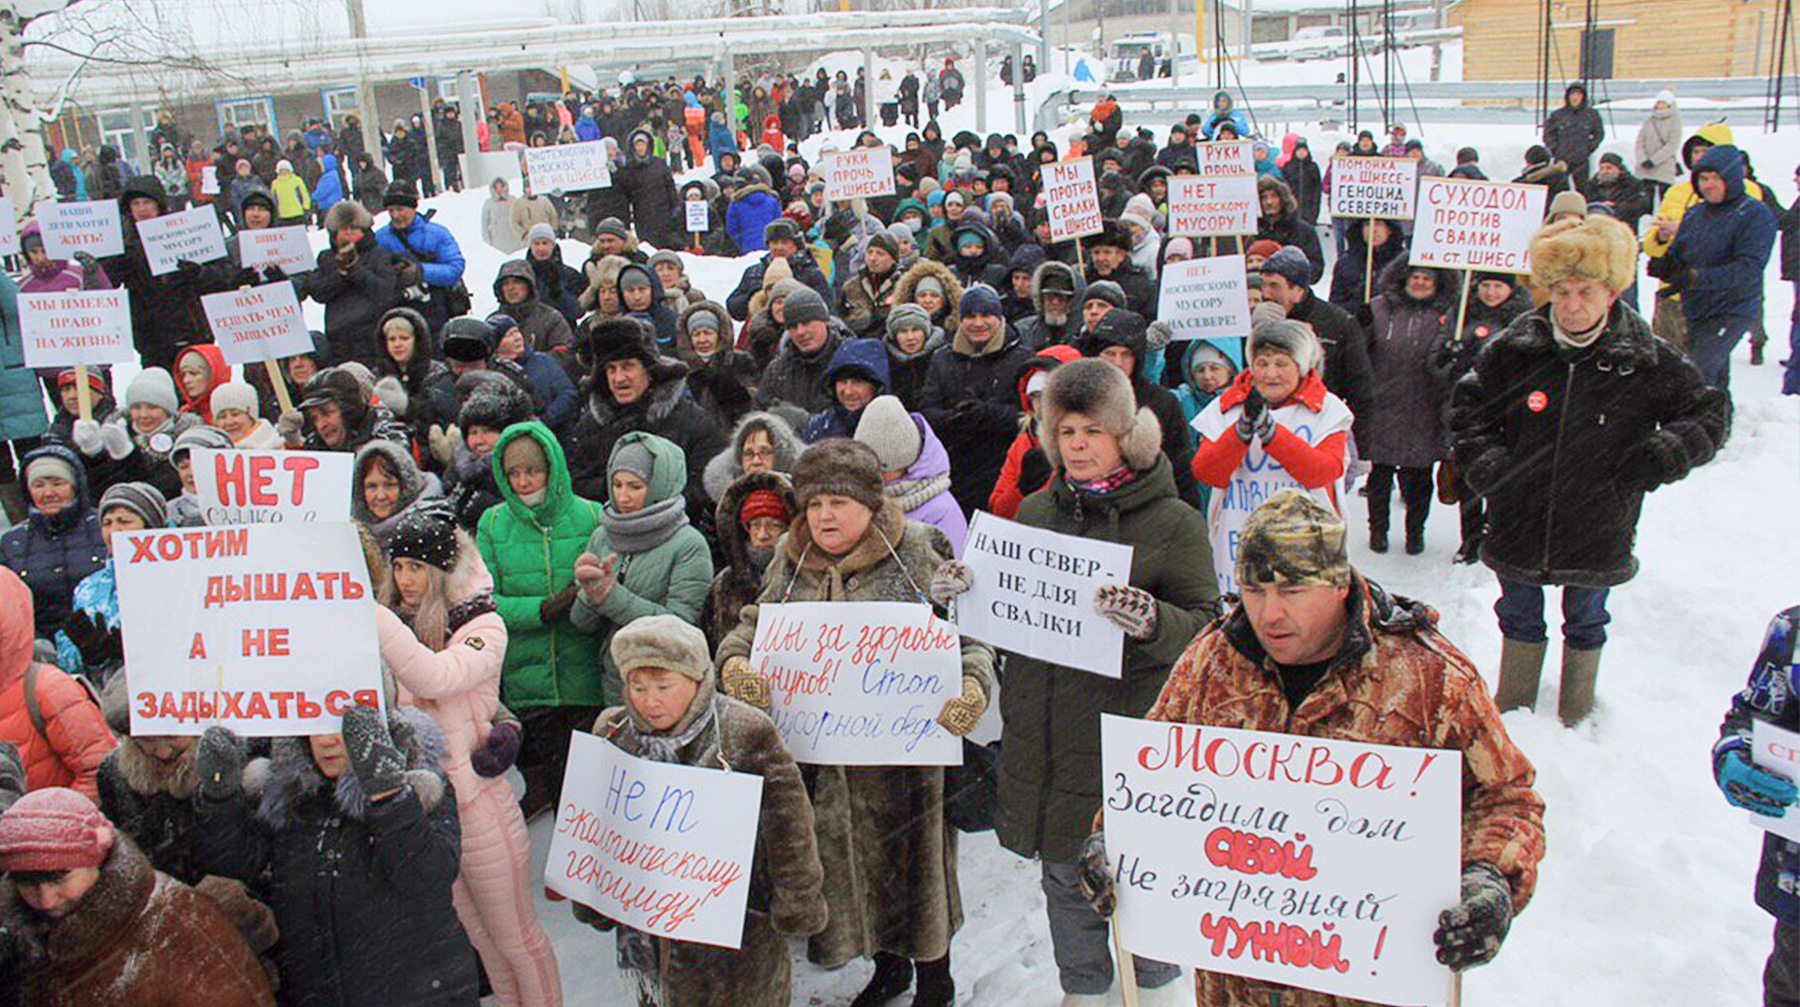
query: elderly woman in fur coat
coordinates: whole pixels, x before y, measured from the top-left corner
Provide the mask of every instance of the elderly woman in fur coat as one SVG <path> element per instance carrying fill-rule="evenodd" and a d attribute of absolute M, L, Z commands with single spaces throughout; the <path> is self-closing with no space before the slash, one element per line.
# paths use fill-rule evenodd
<path fill-rule="evenodd" d="M 443 511 L 415 510 L 402 517 L 388 537 L 389 575 L 378 584 L 377 624 L 382 657 L 396 680 L 402 702 L 428 712 L 446 737 L 446 751 L 439 765 L 454 785 L 461 836 L 462 869 L 452 889 L 457 914 L 482 960 L 497 999 L 503 1007 L 557 1007 L 562 1001 L 557 960 L 532 905 L 529 877 L 530 845 L 523 816 L 509 784 L 496 774 L 478 772 L 474 762 L 491 755 L 492 733 L 517 732 L 512 720 L 492 723 L 500 710 L 499 691 L 508 633 L 492 599 L 493 582 L 473 542 Z"/>
<path fill-rule="evenodd" d="M 814 834 L 813 812 L 797 767 L 767 715 L 746 703 L 715 693 L 709 649 L 702 631 L 673 615 L 651 615 L 634 620 L 613 635 L 609 653 L 624 683 L 625 704 L 602 712 L 592 731 L 630 754 L 655 761 L 761 776 L 762 800 L 741 948 L 735 950 L 653 936 L 621 926 L 617 932 L 618 963 L 641 1007 L 786 1007 L 790 1002 L 790 959 L 785 938 L 818 934 L 827 925 L 822 870 Z M 578 904 L 575 916 L 600 930 L 613 929 L 616 923 Z"/>
<path fill-rule="evenodd" d="M 854 1003 L 875 1006 L 902 995 L 919 976 L 913 1007 L 948 1007 L 955 1000 L 949 960 L 950 940 L 962 922 L 955 837 L 944 815 L 944 772 L 941 767 L 819 766 L 814 789 L 815 817 L 830 921 L 809 944 L 809 959 L 830 969 L 860 957 L 874 957 L 876 973 Z M 757 604 L 744 607 L 740 623 L 716 649 L 721 686 L 729 695 L 766 708 L 770 702 L 770 683 L 751 669 L 748 659 L 763 604 L 809 601 L 928 601 L 925 590 L 939 564 L 952 557 L 948 541 L 939 530 L 906 520 L 898 506 L 885 498 L 880 460 L 866 444 L 844 439 L 829 439 L 810 446 L 797 462 L 792 479 L 800 512 L 766 570 Z M 994 653 L 988 646 L 964 638 L 961 644 L 962 692 L 946 701 L 936 721 L 956 736 L 974 730 L 994 685 Z"/>

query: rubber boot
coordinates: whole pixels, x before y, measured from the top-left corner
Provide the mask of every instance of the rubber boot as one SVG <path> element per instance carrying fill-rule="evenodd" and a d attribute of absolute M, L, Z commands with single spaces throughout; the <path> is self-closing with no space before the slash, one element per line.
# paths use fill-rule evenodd
<path fill-rule="evenodd" d="M 1533 643 L 1504 639 L 1501 658 L 1501 676 L 1495 695 L 1495 704 L 1501 712 L 1519 708 L 1530 709 L 1535 705 L 1548 643 L 1542 641 Z"/>
<path fill-rule="evenodd" d="M 1572 727 L 1580 723 L 1591 713 L 1594 703 L 1597 674 L 1602 649 L 1582 650 L 1565 645 L 1562 652 L 1562 674 L 1558 710 L 1560 719 L 1565 726 Z"/>
<path fill-rule="evenodd" d="M 868 984 L 851 1002 L 850 1007 L 880 1007 L 903 994 L 912 985 L 913 963 L 904 957 L 878 951 L 875 957 L 875 971 Z"/>
<path fill-rule="evenodd" d="M 912 1007 L 953 1007 L 955 1000 L 955 988 L 950 968 L 949 954 L 931 961 L 915 961 L 913 965 L 917 978 L 917 985 Z"/>

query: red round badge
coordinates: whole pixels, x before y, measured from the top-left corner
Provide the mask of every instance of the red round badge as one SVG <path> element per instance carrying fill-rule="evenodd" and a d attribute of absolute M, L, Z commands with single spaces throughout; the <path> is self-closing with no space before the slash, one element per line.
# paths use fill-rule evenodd
<path fill-rule="evenodd" d="M 1535 390 L 1529 394 L 1526 404 L 1529 410 L 1534 413 L 1541 413 L 1548 407 L 1548 398 L 1546 393 L 1540 390 Z"/>

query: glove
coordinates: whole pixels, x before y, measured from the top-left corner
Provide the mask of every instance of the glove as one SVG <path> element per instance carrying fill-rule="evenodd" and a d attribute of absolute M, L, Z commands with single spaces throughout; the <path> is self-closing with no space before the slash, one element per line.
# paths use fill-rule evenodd
<path fill-rule="evenodd" d="M 199 791 L 206 800 L 223 801 L 233 798 L 241 789 L 242 773 L 246 758 L 245 743 L 228 729 L 218 726 L 211 726 L 201 736 L 196 755 L 196 771 L 199 781 Z"/>
<path fill-rule="evenodd" d="M 404 418 L 408 410 L 409 396 L 396 377 L 389 375 L 381 378 L 374 384 L 374 393 L 380 404 L 386 407 L 397 417 Z"/>
<path fill-rule="evenodd" d="M 179 259 L 176 264 L 179 271 L 191 277 L 203 272 L 203 268 L 200 264 L 188 259 Z"/>
<path fill-rule="evenodd" d="M 1042 448 L 1031 448 L 1021 458 L 1019 474 L 1015 484 L 1017 489 L 1024 495 L 1030 495 L 1045 485 L 1055 472 Z"/>
<path fill-rule="evenodd" d="M 610 554 L 602 561 L 590 553 L 584 553 L 577 559 L 574 569 L 576 582 L 590 605 L 597 606 L 603 604 L 617 583 L 617 554 Z"/>
<path fill-rule="evenodd" d="M 1439 925 L 1433 936 L 1438 948 L 1436 956 L 1439 962 L 1458 972 L 1490 961 L 1497 953 L 1510 925 L 1512 913 L 1512 890 L 1505 876 L 1492 863 L 1476 862 L 1464 867 L 1461 879 L 1461 900 L 1457 906 L 1440 914 Z"/>
<path fill-rule="evenodd" d="M 1262 436 L 1265 419 L 1270 427 L 1269 435 L 1272 436 L 1272 416 L 1269 415 L 1266 402 L 1258 391 L 1253 388 L 1245 399 L 1240 416 L 1235 428 L 1240 439 L 1247 444 Z"/>
<path fill-rule="evenodd" d="M 1116 908 L 1116 884 L 1114 875 L 1108 862 L 1103 831 L 1097 830 L 1088 836 L 1082 845 L 1077 862 L 1079 884 L 1083 893 L 1098 915 L 1110 919 Z"/>
<path fill-rule="evenodd" d="M 961 695 L 946 700 L 936 722 L 953 735 L 963 737 L 972 732 L 979 722 L 987 706 L 987 697 L 979 682 L 972 677 L 963 676 Z"/>
<path fill-rule="evenodd" d="M 574 916 L 578 921 L 587 925 L 600 932 L 611 932 L 617 925 L 613 920 L 580 903 L 571 903 Z"/>
<path fill-rule="evenodd" d="M 99 454 L 102 449 L 101 431 L 99 422 L 91 419 L 86 420 L 76 419 L 72 427 L 72 438 L 78 451 L 85 456 L 94 456 Z"/>
<path fill-rule="evenodd" d="M 547 626 L 565 617 L 573 606 L 578 588 L 578 584 L 572 583 L 546 598 L 540 605 L 539 615 L 542 624 Z"/>
<path fill-rule="evenodd" d="M 79 652 L 84 668 L 98 669 L 113 666 L 123 661 L 122 638 L 118 627 L 109 626 L 103 615 L 77 609 L 64 622 L 61 628 Z M 82 669 L 64 669 L 73 674 Z"/>
<path fill-rule="evenodd" d="M 1140 641 L 1147 640 L 1155 635 L 1158 622 L 1158 606 L 1155 598 L 1144 590 L 1126 585 L 1106 584 L 1095 590 L 1094 608 L 1097 613 L 1121 628 L 1129 638 Z"/>
<path fill-rule="evenodd" d="M 728 659 L 720 669 L 720 684 L 727 695 L 765 711 L 771 708 L 772 703 L 769 684 L 766 678 L 757 674 L 750 669 L 748 660 L 740 655 Z"/>
<path fill-rule="evenodd" d="M 393 742 L 380 711 L 375 708 L 357 705 L 350 708 L 344 713 L 341 733 L 351 767 L 366 794 L 376 801 L 405 787 L 406 759 Z"/>
<path fill-rule="evenodd" d="M 1486 496 L 1504 474 L 1509 464 L 1509 460 L 1505 449 L 1496 447 L 1482 453 L 1466 466 L 1461 466 L 1460 471 L 1464 482 L 1479 496 Z"/>
<path fill-rule="evenodd" d="M 434 424 L 428 429 L 428 440 L 431 453 L 441 465 L 449 466 L 454 458 L 456 447 L 462 442 L 461 432 L 455 424 L 446 427 Z"/>
<path fill-rule="evenodd" d="M 928 586 L 928 594 L 933 601 L 942 606 L 948 607 L 958 596 L 972 588 L 972 572 L 965 562 L 957 560 L 949 560 L 940 564 L 934 573 Z"/>
<path fill-rule="evenodd" d="M 84 251 L 74 253 L 73 258 L 81 268 L 83 274 L 84 286 L 96 279 L 100 271 L 100 265 L 93 255 Z"/>
<path fill-rule="evenodd" d="M 1697 272 L 1692 268 L 1684 268 L 1674 273 L 1664 281 L 1669 292 L 1680 292 L 1689 289 L 1697 280 Z"/>
<path fill-rule="evenodd" d="M 283 281 L 289 279 L 284 269 L 277 265 L 271 264 L 263 267 L 263 274 L 265 281 L 270 283 Z"/>
<path fill-rule="evenodd" d="M 1146 348 L 1149 352 L 1164 349 L 1173 341 L 1173 329 L 1166 321 L 1158 320 L 1149 324 L 1146 330 Z"/>
<path fill-rule="evenodd" d="M 1726 751 L 1718 761 L 1715 772 L 1717 783 L 1731 804 L 1758 814 L 1775 818 L 1784 817 L 1788 808 L 1800 795 L 1800 789 L 1788 778 L 1754 765 L 1743 748 Z"/>
<path fill-rule="evenodd" d="M 134 444 L 123 422 L 104 424 L 100 430 L 100 439 L 101 445 L 110 459 L 117 461 L 130 455 L 134 448 Z"/>
<path fill-rule="evenodd" d="M 276 426 L 278 431 L 285 443 L 298 447 L 303 441 L 301 433 L 304 422 L 304 415 L 296 409 L 284 411 L 279 415 Z"/>
<path fill-rule="evenodd" d="M 1679 437 L 1658 430 L 1627 450 L 1621 458 L 1615 471 L 1616 480 L 1623 486 L 1649 490 L 1684 477 L 1691 468 L 1691 464 L 1682 450 Z"/>
<path fill-rule="evenodd" d="M 1355 320 L 1361 328 L 1368 329 L 1373 327 L 1374 320 L 1371 304 L 1365 303 L 1358 306 L 1353 313 Z"/>
<path fill-rule="evenodd" d="M 508 719 L 500 719 L 494 723 L 486 740 L 481 747 L 470 753 L 471 764 L 479 776 L 489 778 L 501 776 L 516 763 L 523 736 L 522 724 L 502 707 L 501 713 Z"/>

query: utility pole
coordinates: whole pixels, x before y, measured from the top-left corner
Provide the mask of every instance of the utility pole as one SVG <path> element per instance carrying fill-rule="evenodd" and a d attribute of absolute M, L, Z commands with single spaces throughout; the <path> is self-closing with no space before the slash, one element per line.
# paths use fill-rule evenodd
<path fill-rule="evenodd" d="M 369 154 L 373 162 L 379 165 L 382 159 L 382 138 L 373 82 L 360 75 L 355 83 L 358 115 L 361 120 L 364 148 Z M 366 18 L 362 0 L 345 0 L 350 24 L 351 34 L 360 50 L 361 40 L 368 38 Z M 359 52 L 359 64 L 363 60 Z"/>

